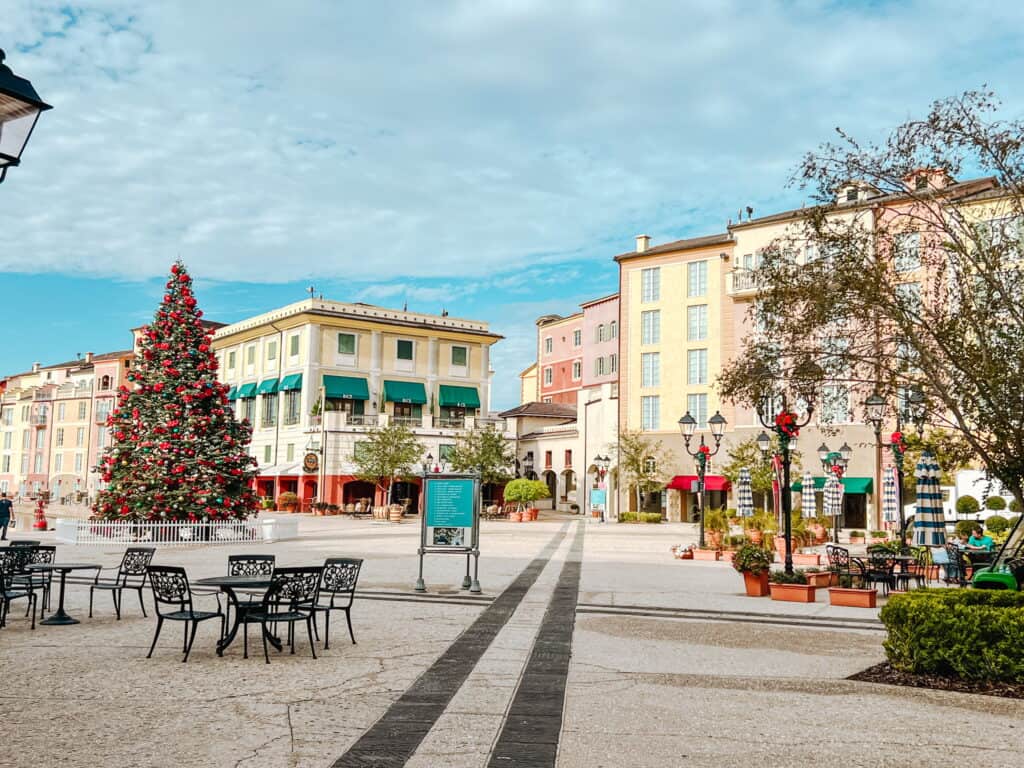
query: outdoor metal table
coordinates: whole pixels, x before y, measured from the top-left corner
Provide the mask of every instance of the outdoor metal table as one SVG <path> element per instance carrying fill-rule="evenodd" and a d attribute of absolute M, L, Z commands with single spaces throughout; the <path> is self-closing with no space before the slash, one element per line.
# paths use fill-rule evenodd
<path fill-rule="evenodd" d="M 96 564 L 82 563 L 40 563 L 27 565 L 29 571 L 51 572 L 56 571 L 60 573 L 59 605 L 57 611 L 49 617 L 40 621 L 41 625 L 64 625 L 79 624 L 79 620 L 73 618 L 64 610 L 65 582 L 67 573 L 76 570 L 98 570 L 102 567 Z"/>
<path fill-rule="evenodd" d="M 198 579 L 195 584 L 203 586 L 211 586 L 219 588 L 235 606 L 235 620 L 227 635 L 217 643 L 217 654 L 222 656 L 224 651 L 235 639 L 239 628 L 242 624 L 246 610 L 242 606 L 235 591 L 248 589 L 265 591 L 271 584 L 271 576 L 215 576 Z M 282 644 L 279 638 L 265 630 L 266 637 L 277 650 L 282 650 Z"/>

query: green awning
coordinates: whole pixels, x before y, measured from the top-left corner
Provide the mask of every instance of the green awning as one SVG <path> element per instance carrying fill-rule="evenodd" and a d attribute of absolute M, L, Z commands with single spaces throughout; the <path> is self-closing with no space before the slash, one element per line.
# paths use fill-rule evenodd
<path fill-rule="evenodd" d="M 227 394 L 227 398 L 229 401 L 233 401 L 237 399 L 237 392 L 236 387 L 232 386 L 229 390 Z"/>
<path fill-rule="evenodd" d="M 326 398 L 337 399 L 369 400 L 369 393 L 367 380 L 362 378 L 324 375 L 323 380 Z"/>
<path fill-rule="evenodd" d="M 427 403 L 426 391 L 423 383 L 419 382 L 409 382 L 391 381 L 385 380 L 383 383 L 385 401 L 392 402 L 418 404 L 422 405 Z"/>
<path fill-rule="evenodd" d="M 257 386 L 256 383 L 248 383 L 239 386 L 236 392 L 236 399 L 255 398 Z"/>
<path fill-rule="evenodd" d="M 439 388 L 439 405 L 442 407 L 455 407 L 476 408 L 480 408 L 480 401 L 477 388 L 473 387 L 468 387 L 448 385 L 441 385 Z"/>
<path fill-rule="evenodd" d="M 873 482 L 872 478 L 860 477 L 843 477 L 842 482 L 844 489 L 844 493 L 857 494 L 868 494 L 872 492 L 873 488 Z M 825 483 L 825 477 L 818 476 L 813 478 L 816 492 L 823 490 Z M 792 490 L 800 492 L 803 488 L 801 479 L 792 484 Z"/>
<path fill-rule="evenodd" d="M 283 392 L 303 389 L 302 388 L 302 373 L 285 376 L 282 380 L 279 387 L 279 391 Z"/>
<path fill-rule="evenodd" d="M 263 395 L 276 393 L 278 390 L 278 386 L 279 382 L 277 378 L 273 378 L 271 379 L 267 379 L 261 382 L 257 390 L 257 394 Z"/>

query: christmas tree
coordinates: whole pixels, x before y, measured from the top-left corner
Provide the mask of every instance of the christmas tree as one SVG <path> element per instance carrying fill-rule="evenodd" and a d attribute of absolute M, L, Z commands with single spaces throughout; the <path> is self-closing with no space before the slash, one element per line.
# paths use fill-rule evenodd
<path fill-rule="evenodd" d="M 108 486 L 98 494 L 93 511 L 104 518 L 146 520 L 218 520 L 243 518 L 255 512 L 257 504 L 251 485 L 256 461 L 247 453 L 252 431 L 247 423 L 237 423 L 227 397 L 228 387 L 216 381 L 218 365 L 211 346 L 212 331 L 205 328 L 192 289 L 192 281 L 181 261 L 173 265 L 163 298 L 151 324 L 144 328 L 137 344 L 135 360 L 128 375 L 129 385 L 120 387 L 117 406 L 106 422 L 113 441 L 102 457 L 98 470 Z"/>

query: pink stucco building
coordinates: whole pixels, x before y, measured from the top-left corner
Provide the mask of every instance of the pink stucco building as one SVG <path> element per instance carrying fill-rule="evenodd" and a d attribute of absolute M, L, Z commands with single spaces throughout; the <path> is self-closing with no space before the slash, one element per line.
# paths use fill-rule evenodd
<path fill-rule="evenodd" d="M 597 299 L 582 304 L 583 314 L 583 386 L 589 387 L 618 381 L 619 341 L 619 296 L 617 293 Z"/>

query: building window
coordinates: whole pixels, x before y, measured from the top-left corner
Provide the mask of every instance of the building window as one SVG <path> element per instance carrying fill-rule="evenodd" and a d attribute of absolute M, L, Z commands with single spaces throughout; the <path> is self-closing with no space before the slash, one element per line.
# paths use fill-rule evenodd
<path fill-rule="evenodd" d="M 922 174 L 915 177 L 915 191 L 923 191 L 928 189 L 928 176 Z"/>
<path fill-rule="evenodd" d="M 599 323 L 596 329 L 595 339 L 597 343 L 602 343 L 605 339 L 605 326 Z"/>
<path fill-rule="evenodd" d="M 708 416 L 708 394 L 691 394 L 687 396 L 687 409 L 696 421 L 698 429 L 706 429 Z"/>
<path fill-rule="evenodd" d="M 21 464 L 21 470 L 20 470 L 23 475 L 28 473 L 29 463 L 29 454 L 23 454 Z"/>
<path fill-rule="evenodd" d="M 578 347 L 582 345 L 582 331 L 578 329 L 573 331 L 573 346 Z M 601 335 L 603 333 L 603 326 L 599 326 Z"/>
<path fill-rule="evenodd" d="M 38 474 L 42 472 L 42 461 L 43 457 L 40 453 L 36 453 L 34 460 L 34 472 Z"/>
<path fill-rule="evenodd" d="M 582 373 L 582 361 L 574 361 L 572 365 L 572 377 L 574 381 L 581 379 Z"/>
<path fill-rule="evenodd" d="M 543 382 L 545 386 L 550 386 L 553 382 L 553 369 L 550 367 L 545 367 L 543 374 Z"/>
<path fill-rule="evenodd" d="M 293 334 L 289 339 L 289 357 L 297 357 L 299 354 L 300 337 L 299 334 Z"/>
<path fill-rule="evenodd" d="M 58 473 L 62 471 L 63 459 L 63 454 L 56 454 L 54 461 L 54 470 Z"/>
<path fill-rule="evenodd" d="M 846 387 L 839 385 L 828 385 L 821 388 L 820 422 L 824 424 L 831 424 L 848 423 L 851 419 L 849 404 L 849 393 Z"/>
<path fill-rule="evenodd" d="M 356 352 L 356 334 L 350 333 L 339 333 L 337 339 L 337 353 L 340 355 L 351 356 L 355 356 Z"/>
<path fill-rule="evenodd" d="M 85 433 L 85 428 L 79 427 L 76 431 L 76 447 L 83 447 L 84 443 Z"/>
<path fill-rule="evenodd" d="M 264 448 L 264 453 L 263 462 L 268 465 L 272 459 L 272 446 L 267 444 Z"/>
<path fill-rule="evenodd" d="M 550 397 L 544 397 L 542 400 L 542 402 L 547 403 L 552 403 L 552 398 Z"/>
<path fill-rule="evenodd" d="M 546 337 L 544 340 L 544 351 L 545 355 L 550 355 L 553 351 L 553 341 L 552 337 Z"/>
<path fill-rule="evenodd" d="M 66 413 L 65 403 L 58 403 L 57 414 L 57 421 L 65 421 L 65 411 Z"/>
<path fill-rule="evenodd" d="M 897 272 L 905 272 L 915 270 L 920 267 L 920 232 L 909 232 L 898 235 L 894 238 L 894 267 Z"/>
<path fill-rule="evenodd" d="M 451 365 L 455 367 L 467 367 L 468 363 L 468 348 L 463 346 L 453 346 L 451 349 Z"/>
<path fill-rule="evenodd" d="M 707 295 L 707 261 L 699 261 L 687 263 L 687 297 L 698 297 Z"/>
<path fill-rule="evenodd" d="M 657 396 L 645 396 L 641 398 L 641 428 L 645 431 L 653 431 L 659 429 L 660 419 L 660 398 Z"/>
<path fill-rule="evenodd" d="M 262 395 L 262 403 L 261 426 L 266 427 L 276 425 L 277 415 L 278 396 L 276 392 L 272 394 L 266 394 Z"/>
<path fill-rule="evenodd" d="M 286 445 L 286 460 L 290 462 L 294 461 L 295 455 L 295 444 L 290 443 Z"/>
<path fill-rule="evenodd" d="M 251 424 L 254 423 L 255 417 L 255 397 L 251 398 L 245 398 L 240 401 L 242 404 L 242 418 Z"/>
<path fill-rule="evenodd" d="M 553 455 L 552 451 L 545 451 L 545 465 L 544 463 L 545 468 L 552 468 L 552 459 Z"/>
<path fill-rule="evenodd" d="M 285 393 L 284 406 L 285 404 L 284 424 L 291 425 L 298 423 L 300 414 L 301 390 L 290 390 Z"/>
<path fill-rule="evenodd" d="M 277 340 L 272 340 L 267 342 L 267 361 L 275 361 L 277 357 Z"/>
<path fill-rule="evenodd" d="M 3 448 L 6 450 L 10 450 L 12 447 L 12 437 L 13 433 L 8 431 L 3 434 Z"/>
<path fill-rule="evenodd" d="M 76 453 L 74 460 L 74 472 L 81 472 L 82 468 L 83 460 L 82 454 Z"/>
<path fill-rule="evenodd" d="M 398 360 L 409 361 L 413 360 L 413 354 L 414 343 L 410 340 L 400 340 L 397 341 L 396 350 L 396 356 Z"/>
<path fill-rule="evenodd" d="M 236 351 L 229 351 L 227 358 L 227 366 L 228 370 L 233 370 L 236 365 Z M 104 390 L 109 389 L 109 377 L 104 376 L 102 380 L 103 384 L 100 388 Z"/>
<path fill-rule="evenodd" d="M 0 464 L 1 469 L 0 470 L 5 473 L 10 473 L 11 458 L 8 454 L 2 457 L 2 464 Z M 2 490 L 6 491 L 6 481 L 4 480 L 5 486 Z"/>
<path fill-rule="evenodd" d="M 856 202 L 858 194 L 858 190 L 854 187 L 849 187 L 846 192 L 846 202 Z"/>
<path fill-rule="evenodd" d="M 78 420 L 85 420 L 87 416 L 87 404 L 84 400 L 78 403 Z"/>
<path fill-rule="evenodd" d="M 907 312 L 915 313 L 920 311 L 921 307 L 921 287 L 920 283 L 915 282 L 899 283 L 895 286 L 897 298 L 902 309 Z"/>
<path fill-rule="evenodd" d="M 0 413 L 0 422 L 5 426 L 11 426 L 13 423 L 13 408 L 9 407 L 4 407 Z"/>
<path fill-rule="evenodd" d="M 572 449 L 566 449 L 564 456 L 564 467 L 572 467 Z"/>
<path fill-rule="evenodd" d="M 108 431 L 106 426 L 100 426 L 97 431 L 97 447 L 101 449 L 106 448 L 107 438 L 107 433 Z"/>
<path fill-rule="evenodd" d="M 707 378 L 707 349 L 700 349 L 687 351 L 688 375 L 688 384 L 695 385 L 704 385 L 708 383 Z"/>
<path fill-rule="evenodd" d="M 613 374 L 617 373 L 617 354 L 612 353 L 609 357 L 609 373 Z"/>
<path fill-rule="evenodd" d="M 64 429 L 59 427 L 56 431 L 56 447 L 63 447 L 64 443 Z"/>
<path fill-rule="evenodd" d="M 642 376 L 641 387 L 652 387 L 660 385 L 660 353 L 643 353 L 641 356 L 641 370 Z"/>
<path fill-rule="evenodd" d="M 660 342 L 660 310 L 653 310 L 641 312 L 641 344 L 656 344 Z"/>
<path fill-rule="evenodd" d="M 255 362 L 255 354 L 256 350 L 255 345 L 250 345 L 246 350 L 246 362 L 249 367 L 253 366 Z"/>
<path fill-rule="evenodd" d="M 708 335 L 708 305 L 687 306 L 687 339 L 690 341 L 702 341 L 707 339 Z"/>
<path fill-rule="evenodd" d="M 660 300 L 660 267 L 654 267 L 652 268 L 646 268 L 641 271 L 641 302 L 646 303 Z"/>
<path fill-rule="evenodd" d="M 610 324 L 610 338 L 613 339 L 617 338 L 618 332 L 617 321 L 613 320 Z"/>
<path fill-rule="evenodd" d="M 595 360 L 595 376 L 603 376 L 605 373 L 605 357 L 597 357 Z"/>
<path fill-rule="evenodd" d="M 44 439 L 46 435 L 44 430 L 38 430 L 36 433 L 36 444 L 35 446 L 37 450 L 43 450 L 45 443 Z M 62 443 L 58 443 L 59 446 Z"/>

